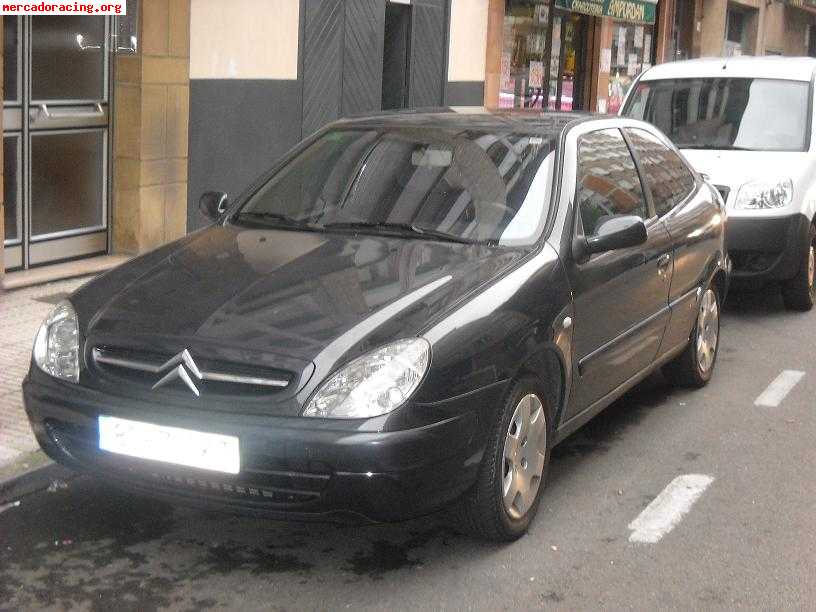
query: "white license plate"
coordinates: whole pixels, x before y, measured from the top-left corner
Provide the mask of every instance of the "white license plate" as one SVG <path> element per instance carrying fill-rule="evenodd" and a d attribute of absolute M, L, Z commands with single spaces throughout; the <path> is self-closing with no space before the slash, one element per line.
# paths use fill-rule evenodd
<path fill-rule="evenodd" d="M 99 449 L 138 458 L 233 474 L 239 473 L 240 467 L 239 438 L 232 436 L 202 432 L 135 421 L 108 416 L 98 416 L 99 434 Z"/>

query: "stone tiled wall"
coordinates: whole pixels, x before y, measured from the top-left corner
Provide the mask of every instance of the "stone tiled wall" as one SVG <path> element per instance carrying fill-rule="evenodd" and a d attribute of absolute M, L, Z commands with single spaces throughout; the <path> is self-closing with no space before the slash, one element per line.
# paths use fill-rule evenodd
<path fill-rule="evenodd" d="M 782 4 L 774 4 L 767 7 L 765 14 L 765 31 L 764 44 L 765 52 L 779 53 L 790 56 L 800 56 L 807 55 L 808 31 L 808 27 L 816 24 L 816 12 L 810 9 L 798 8 Z"/>
<path fill-rule="evenodd" d="M 190 0 L 149 0 L 141 3 L 138 54 L 116 56 L 114 131 L 114 157 L 113 248 L 115 252 L 142 252 L 184 235 L 186 231 L 189 98 Z"/>

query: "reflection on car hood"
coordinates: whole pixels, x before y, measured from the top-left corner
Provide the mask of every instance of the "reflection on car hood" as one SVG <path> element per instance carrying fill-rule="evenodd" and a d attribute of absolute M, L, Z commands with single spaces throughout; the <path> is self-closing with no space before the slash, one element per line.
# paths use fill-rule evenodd
<path fill-rule="evenodd" d="M 92 311 L 79 314 L 88 324 L 87 334 L 124 339 L 138 337 L 178 337 L 311 360 L 327 350 L 333 360 L 396 338 L 414 335 L 463 296 L 522 257 L 527 251 L 370 235 L 334 234 L 231 227 L 213 227 L 185 240 L 163 257 L 148 257 L 86 286 L 77 294 L 77 303 Z"/>

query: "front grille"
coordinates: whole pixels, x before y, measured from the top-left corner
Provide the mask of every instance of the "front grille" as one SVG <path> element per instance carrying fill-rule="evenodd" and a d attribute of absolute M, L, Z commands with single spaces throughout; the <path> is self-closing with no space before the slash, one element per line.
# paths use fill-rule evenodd
<path fill-rule="evenodd" d="M 730 192 L 730 188 L 726 186 L 718 185 L 714 185 L 714 186 L 720 194 L 722 198 L 724 203 L 727 203 Z"/>
<path fill-rule="evenodd" d="M 286 389 L 294 378 L 291 372 L 243 363 L 205 359 L 186 350 L 176 354 L 110 346 L 95 346 L 91 352 L 91 358 L 96 369 L 107 375 L 128 383 L 159 390 L 193 392 L 197 395 L 204 392 L 217 395 L 265 395 Z"/>
<path fill-rule="evenodd" d="M 331 473 L 320 473 L 242 468 L 241 474 L 235 476 L 216 474 L 204 471 L 123 456 L 98 449 L 98 433 L 93 429 L 50 419 L 45 424 L 48 435 L 61 451 L 85 467 L 97 470 L 116 480 L 169 494 L 190 494 L 224 502 L 243 502 L 256 505 L 301 506 L 317 502 L 331 479 Z"/>

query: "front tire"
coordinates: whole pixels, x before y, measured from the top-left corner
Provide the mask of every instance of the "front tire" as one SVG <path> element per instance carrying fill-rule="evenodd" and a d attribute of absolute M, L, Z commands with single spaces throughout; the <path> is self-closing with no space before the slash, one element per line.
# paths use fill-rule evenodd
<path fill-rule="evenodd" d="M 476 484 L 461 500 L 458 518 L 464 531 L 484 539 L 501 542 L 514 541 L 526 532 L 537 511 L 546 478 L 550 455 L 550 417 L 547 402 L 533 378 L 524 378 L 513 384 L 492 426 Z"/>
<path fill-rule="evenodd" d="M 816 284 L 813 280 L 816 276 L 816 228 L 811 224 L 808 235 L 808 243 L 806 248 L 796 276 L 784 284 L 782 290 L 784 302 L 787 309 L 797 311 L 810 311 L 816 302 Z"/>
<path fill-rule="evenodd" d="M 681 354 L 663 368 L 663 373 L 670 382 L 678 386 L 697 388 L 707 385 L 711 378 L 715 365 L 719 346 L 720 326 L 720 299 L 716 288 L 712 283 L 702 294 L 698 308 L 698 314 L 689 344 Z"/>

